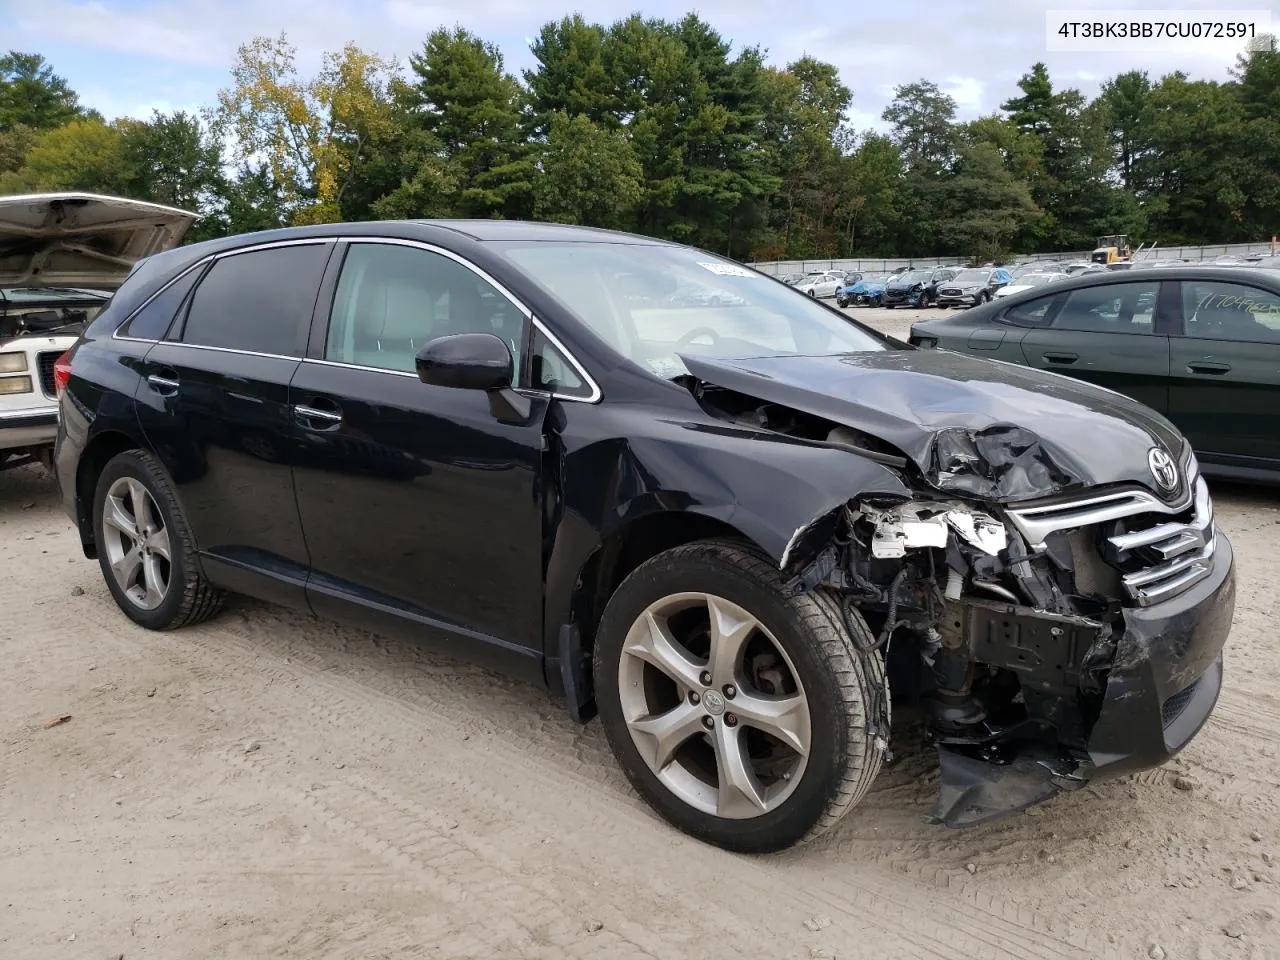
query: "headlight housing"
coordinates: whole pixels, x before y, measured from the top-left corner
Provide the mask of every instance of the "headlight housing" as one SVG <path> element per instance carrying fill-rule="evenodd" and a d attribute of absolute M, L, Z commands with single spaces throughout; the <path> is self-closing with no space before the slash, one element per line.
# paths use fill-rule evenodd
<path fill-rule="evenodd" d="M 7 353 L 5 354 L 0 354 L 0 374 L 23 372 L 28 369 L 28 363 L 25 353 Z"/>
<path fill-rule="evenodd" d="M 31 377 L 27 376 L 19 376 L 17 377 L 0 377 L 0 395 L 12 395 L 30 393 L 33 391 L 33 385 Z"/>

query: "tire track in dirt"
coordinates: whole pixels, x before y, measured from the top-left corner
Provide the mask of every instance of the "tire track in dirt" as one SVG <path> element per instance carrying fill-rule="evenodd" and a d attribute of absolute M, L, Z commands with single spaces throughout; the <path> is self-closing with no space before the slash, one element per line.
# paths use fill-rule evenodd
<path fill-rule="evenodd" d="M 360 658 L 359 645 L 326 624 L 307 639 L 311 650 L 286 662 L 263 652 L 262 642 L 237 628 L 233 621 L 229 629 L 217 630 L 211 625 L 183 633 L 224 662 L 222 670 L 200 670 L 207 680 L 214 683 L 225 669 L 238 670 L 242 660 L 232 652 L 256 652 L 254 673 L 269 675 L 274 681 L 298 681 L 298 672 L 286 668 L 306 665 L 309 681 L 326 686 L 325 696 L 313 701 L 312 712 L 333 731 L 378 729 L 394 713 L 426 735 L 460 737 L 460 731 L 473 728 L 477 697 L 469 695 L 465 684 L 446 684 L 444 693 L 435 684 L 424 699 L 421 686 L 406 679 L 388 684 L 381 671 L 371 672 L 378 684 L 353 679 L 343 671 L 342 659 Z M 864 925 L 870 920 L 925 949 L 928 956 L 982 957 L 1040 956 L 1047 957 L 1082 955 L 1056 935 L 1033 928 L 1021 912 L 1013 917 L 990 915 L 973 921 L 971 909 L 944 910 L 933 898 L 908 889 L 899 892 L 900 901 L 888 897 L 881 885 L 845 886 L 846 906 L 826 895 L 822 887 L 794 889 L 798 901 L 808 904 L 816 900 Z M 657 821 L 624 785 L 622 797 L 613 784 L 604 784 L 596 761 L 573 760 L 566 771 L 566 754 L 540 736 L 513 738 L 507 729 L 503 737 L 484 736 L 458 760 L 475 764 L 474 750 L 497 747 L 504 753 L 503 765 L 521 767 L 520 782 L 544 779 L 546 789 L 533 794 L 554 798 L 547 815 L 563 817 L 566 804 L 575 809 L 587 795 L 605 806 L 594 814 L 595 826 L 616 820 L 622 807 L 633 822 L 632 829 L 652 831 Z M 777 900 L 776 878 L 752 884 L 763 898 Z M 422 661 L 401 649 L 393 667 L 411 669 Z M 460 667 L 457 672 L 488 683 L 506 683 L 482 672 Z M 959 894 L 982 913 L 988 910 L 970 890 L 962 888 Z M 562 785 L 567 773 L 579 788 L 569 804 Z M 528 711 L 534 698 L 516 694 L 512 706 Z M 338 634 L 338 646 L 330 647 L 324 634 Z M 413 699 L 405 700 L 402 689 L 413 686 Z M 888 885 L 901 885 L 900 877 L 888 876 Z M 904 916 L 910 918 L 910 931 L 903 929 Z M 509 784 L 511 777 L 505 769 L 500 777 Z M 940 912 L 947 922 L 933 925 Z M 323 715 L 342 705 L 340 714 Z M 603 750 L 603 762 L 613 765 Z M 599 841 L 599 826 L 591 835 Z M 722 871 L 722 863 L 707 868 Z M 306 633 L 293 628 L 287 634 Z M 499 726 L 483 724 L 496 732 Z M 968 934 L 957 940 L 959 930 Z"/>

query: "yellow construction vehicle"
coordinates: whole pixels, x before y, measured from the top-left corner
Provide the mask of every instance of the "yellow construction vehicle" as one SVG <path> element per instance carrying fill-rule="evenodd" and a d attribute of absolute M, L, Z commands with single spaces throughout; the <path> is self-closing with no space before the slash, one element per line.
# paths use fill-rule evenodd
<path fill-rule="evenodd" d="M 1091 255 L 1092 263 L 1107 264 L 1132 260 L 1133 252 L 1129 244 L 1129 239 L 1127 235 L 1112 235 L 1098 238 L 1096 248 Z"/>

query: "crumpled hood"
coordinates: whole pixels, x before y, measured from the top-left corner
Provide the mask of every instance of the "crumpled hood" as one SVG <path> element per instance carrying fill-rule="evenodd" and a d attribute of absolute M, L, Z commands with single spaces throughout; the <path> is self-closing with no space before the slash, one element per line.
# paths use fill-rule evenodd
<path fill-rule="evenodd" d="M 1184 442 L 1174 427 L 1158 413 L 1122 395 L 1055 374 L 939 350 L 872 352 L 840 356 L 784 356 L 734 360 L 682 355 L 686 368 L 700 380 L 844 424 L 891 444 L 915 462 L 931 485 L 948 492 L 1004 502 L 1033 499 L 1100 485 L 1136 482 L 1162 497 L 1177 496 L 1156 487 L 1148 460 L 1152 446 L 1161 446 L 1179 460 Z"/>

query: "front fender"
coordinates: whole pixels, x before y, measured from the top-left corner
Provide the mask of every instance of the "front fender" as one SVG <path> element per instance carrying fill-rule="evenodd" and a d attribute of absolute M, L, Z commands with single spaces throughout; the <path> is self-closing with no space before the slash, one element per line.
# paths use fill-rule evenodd
<path fill-rule="evenodd" d="M 779 564 L 801 558 L 797 535 L 856 496 L 910 497 L 910 490 L 889 468 L 850 452 L 732 426 L 657 417 L 651 411 L 572 404 L 552 438 L 559 488 L 553 495 L 560 505 L 551 521 L 544 628 L 547 652 L 555 655 L 561 628 L 571 622 L 573 597 L 588 561 L 608 540 L 639 519 L 659 512 L 690 513 L 722 522 L 743 535 Z"/>

